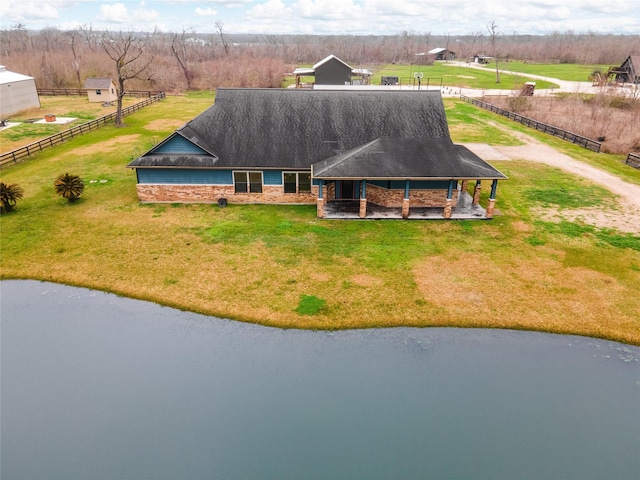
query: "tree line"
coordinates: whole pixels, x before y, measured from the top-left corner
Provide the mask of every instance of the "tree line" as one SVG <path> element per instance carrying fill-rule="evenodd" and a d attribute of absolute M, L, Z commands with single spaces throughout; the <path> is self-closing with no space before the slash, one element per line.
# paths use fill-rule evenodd
<path fill-rule="evenodd" d="M 162 90 L 175 93 L 195 89 L 214 89 L 220 86 L 237 87 L 280 87 L 284 76 L 297 66 L 313 64 L 330 54 L 334 54 L 353 66 L 374 69 L 378 65 L 393 63 L 407 64 L 425 62 L 426 55 L 418 55 L 439 46 L 455 52 L 458 60 L 471 60 L 475 54 L 499 55 L 500 61 L 521 60 L 539 63 L 569 63 L 618 65 L 630 54 L 640 52 L 640 35 L 610 35 L 590 33 L 558 32 L 542 36 L 533 36 L 501 33 L 496 27 L 459 36 L 444 36 L 427 33 L 403 32 L 391 36 L 311 35 L 266 35 L 230 34 L 225 31 L 223 22 L 217 21 L 214 33 L 206 34 L 187 29 L 175 33 L 152 32 L 148 33 L 96 31 L 90 26 L 67 31 L 50 28 L 33 31 L 20 23 L 0 32 L 0 62 L 11 70 L 34 77 L 39 88 L 81 88 L 85 79 L 91 77 L 110 77 L 124 80 L 128 90 Z"/>

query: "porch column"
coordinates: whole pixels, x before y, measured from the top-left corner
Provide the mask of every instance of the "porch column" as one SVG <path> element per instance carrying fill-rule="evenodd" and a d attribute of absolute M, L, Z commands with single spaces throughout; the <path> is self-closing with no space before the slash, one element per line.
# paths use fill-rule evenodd
<path fill-rule="evenodd" d="M 362 180 L 361 183 L 361 193 L 360 198 L 359 213 L 359 217 L 362 218 L 366 218 L 367 207 L 366 192 L 366 180 Z"/>
<path fill-rule="evenodd" d="M 477 205 L 479 204 L 481 189 L 481 180 L 476 180 L 476 183 L 474 189 L 473 198 L 473 202 L 472 200 L 473 205 Z"/>
<path fill-rule="evenodd" d="M 495 200 L 498 181 L 499 180 L 495 179 L 492 182 L 491 192 L 486 211 L 486 218 L 490 220 L 493 216 L 495 205 L 496 200 Z"/>
<path fill-rule="evenodd" d="M 406 179 L 405 184 L 405 191 L 402 206 L 402 218 L 406 219 L 409 217 L 410 197 L 409 199 L 410 185 L 410 181 Z"/>
<path fill-rule="evenodd" d="M 466 192 L 468 187 L 468 180 L 464 180 L 462 181 L 461 190 L 462 192 Z"/>
<path fill-rule="evenodd" d="M 324 201 L 323 197 L 324 181 L 320 179 L 319 191 L 318 189 L 317 208 L 317 218 L 324 218 Z"/>
<path fill-rule="evenodd" d="M 452 207 L 453 199 L 452 201 L 453 192 L 454 180 L 450 180 L 449 183 L 446 202 L 444 209 L 444 218 L 446 219 L 450 219 L 451 217 L 452 211 Z"/>

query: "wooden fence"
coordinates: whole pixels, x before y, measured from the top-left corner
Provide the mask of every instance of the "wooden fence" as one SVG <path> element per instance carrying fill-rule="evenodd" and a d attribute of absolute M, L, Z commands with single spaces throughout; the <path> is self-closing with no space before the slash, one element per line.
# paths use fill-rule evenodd
<path fill-rule="evenodd" d="M 600 152 L 601 143 L 590 139 L 544 123 L 538 121 L 507 110 L 505 110 L 480 100 L 474 99 L 461 95 L 461 99 L 472 104 L 507 117 L 524 125 L 537 130 L 557 137 L 596 152 Z"/>
<path fill-rule="evenodd" d="M 626 159 L 625 163 L 635 168 L 640 169 L 640 156 L 639 154 L 629 153 Z"/>
<path fill-rule="evenodd" d="M 87 96 L 87 89 L 55 88 L 37 88 L 38 95 L 47 96 Z M 157 95 L 164 93 L 159 91 L 126 91 L 124 96 L 135 97 L 145 97 L 150 98 Z"/>
<path fill-rule="evenodd" d="M 116 116 L 116 112 L 111 113 L 86 123 L 76 126 L 20 148 L 14 150 L 0 155 L 0 169 L 8 164 L 14 164 L 21 160 L 45 149 L 59 144 L 65 141 L 115 121 Z M 165 93 L 162 92 L 147 99 L 130 106 L 122 109 L 122 115 L 125 116 L 166 97 Z"/>

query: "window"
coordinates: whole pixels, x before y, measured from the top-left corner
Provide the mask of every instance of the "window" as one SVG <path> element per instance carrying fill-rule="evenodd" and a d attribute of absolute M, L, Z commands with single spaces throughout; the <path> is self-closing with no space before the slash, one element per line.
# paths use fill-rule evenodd
<path fill-rule="evenodd" d="M 235 193 L 262 193 L 262 172 L 234 172 L 234 179 Z"/>
<path fill-rule="evenodd" d="M 284 172 L 284 193 L 311 193 L 311 180 L 309 172 Z"/>
<path fill-rule="evenodd" d="M 101 91 L 100 89 L 96 89 L 96 95 L 101 95 Z"/>

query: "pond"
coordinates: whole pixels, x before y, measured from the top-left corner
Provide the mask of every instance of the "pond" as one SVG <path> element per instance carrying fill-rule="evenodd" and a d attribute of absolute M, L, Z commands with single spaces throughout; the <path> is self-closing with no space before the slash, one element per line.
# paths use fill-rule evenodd
<path fill-rule="evenodd" d="M 330 332 L 276 329 L 199 315 L 91 290 L 35 281 L 2 281 L 1 287 L 1 475 L 3 479 L 324 479 L 351 478 L 386 479 L 436 478 L 501 479 L 636 479 L 640 468 L 640 347 L 582 337 L 488 329 L 400 328 Z"/>

